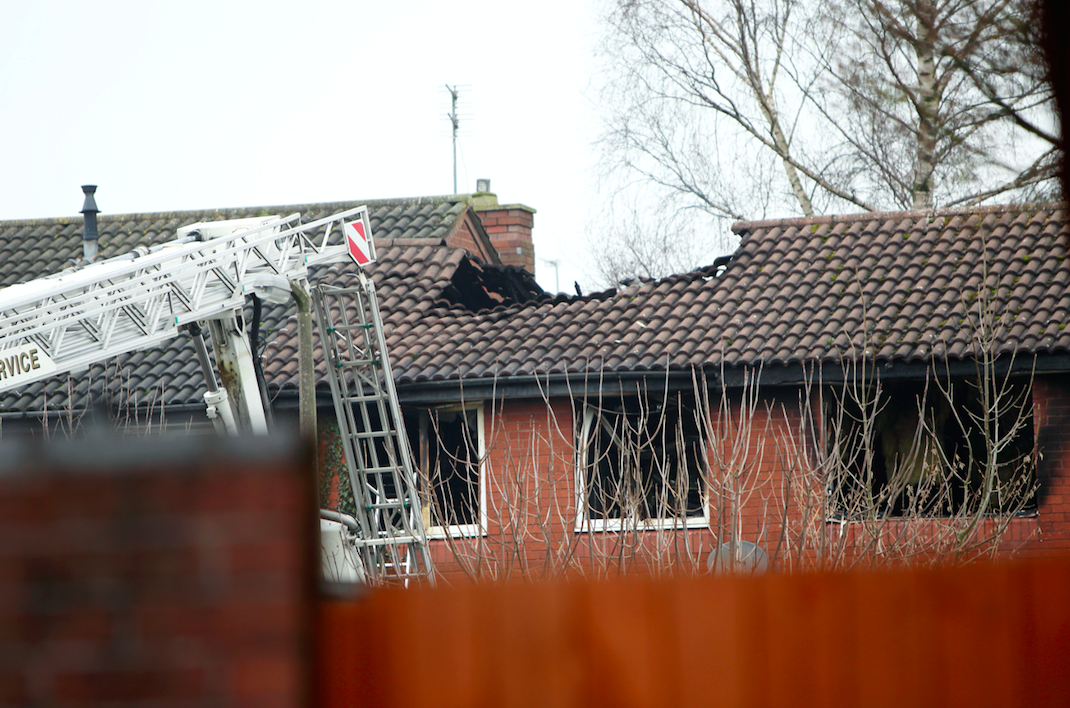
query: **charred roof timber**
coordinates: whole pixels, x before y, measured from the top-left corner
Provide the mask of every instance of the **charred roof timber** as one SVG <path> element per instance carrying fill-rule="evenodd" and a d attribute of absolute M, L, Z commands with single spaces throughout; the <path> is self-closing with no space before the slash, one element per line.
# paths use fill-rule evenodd
<path fill-rule="evenodd" d="M 85 195 L 85 199 L 81 212 L 84 217 L 83 258 L 88 262 L 93 262 L 98 250 L 98 239 L 97 216 L 99 212 L 96 204 L 94 195 L 97 188 L 97 185 L 83 185 L 82 190 Z"/>
<path fill-rule="evenodd" d="M 520 266 L 484 264 L 465 257 L 458 265 L 451 279 L 451 285 L 444 290 L 443 298 L 472 312 L 476 312 L 501 305 L 523 304 L 535 300 L 544 300 L 550 298 L 536 282 L 532 274 Z"/>

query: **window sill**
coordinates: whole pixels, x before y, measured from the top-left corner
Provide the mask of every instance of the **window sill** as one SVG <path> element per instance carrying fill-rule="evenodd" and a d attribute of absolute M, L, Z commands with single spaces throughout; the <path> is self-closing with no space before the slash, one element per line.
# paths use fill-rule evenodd
<path fill-rule="evenodd" d="M 685 519 L 672 519 L 636 522 L 616 519 L 607 520 L 581 521 L 575 526 L 574 533 L 593 533 L 635 531 L 645 532 L 652 531 L 677 531 L 703 529 L 709 529 L 709 520 L 704 517 L 692 517 Z"/>
<path fill-rule="evenodd" d="M 457 525 L 445 527 L 441 526 L 432 526 L 427 529 L 427 536 L 429 540 L 440 540 L 452 538 L 461 538 L 487 536 L 487 530 L 476 524 L 471 524 L 467 525 Z"/>
<path fill-rule="evenodd" d="M 921 514 L 913 515 L 898 515 L 884 514 L 871 517 L 846 517 L 830 514 L 826 520 L 827 525 L 861 524 L 876 522 L 921 522 L 965 520 L 971 517 L 959 517 L 952 515 L 925 515 Z M 1031 519 L 1039 516 L 1039 511 L 1035 507 L 1012 514 L 991 513 L 982 515 L 980 519 Z"/>

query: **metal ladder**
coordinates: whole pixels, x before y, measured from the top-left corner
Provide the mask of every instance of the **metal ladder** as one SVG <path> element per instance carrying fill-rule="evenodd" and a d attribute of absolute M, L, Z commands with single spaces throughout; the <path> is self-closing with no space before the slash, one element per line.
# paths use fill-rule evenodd
<path fill-rule="evenodd" d="M 358 270 L 356 287 L 337 287 L 322 283 L 312 287 L 312 298 L 338 421 L 361 532 L 354 542 L 370 583 L 391 583 L 418 580 L 434 582 L 433 568 L 427 546 L 415 473 L 393 382 L 374 285 L 362 270 Z"/>

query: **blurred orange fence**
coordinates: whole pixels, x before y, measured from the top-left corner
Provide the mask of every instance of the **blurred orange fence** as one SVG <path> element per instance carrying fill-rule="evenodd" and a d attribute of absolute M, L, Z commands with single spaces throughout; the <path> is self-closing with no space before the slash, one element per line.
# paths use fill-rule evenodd
<path fill-rule="evenodd" d="M 1070 558 L 931 570 L 662 580 L 626 579 L 615 582 L 493 585 L 379 590 L 358 601 L 328 601 L 321 604 L 318 673 L 319 702 L 325 706 L 683 706 L 1070 706 Z"/>

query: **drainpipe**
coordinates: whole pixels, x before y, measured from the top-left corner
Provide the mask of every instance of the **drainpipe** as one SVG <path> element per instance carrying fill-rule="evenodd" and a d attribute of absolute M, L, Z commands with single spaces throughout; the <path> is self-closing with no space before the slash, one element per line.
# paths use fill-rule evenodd
<path fill-rule="evenodd" d="M 81 212 L 84 217 L 83 256 L 84 260 L 92 263 L 98 251 L 98 237 L 97 218 L 98 210 L 94 196 L 97 185 L 83 185 L 82 188 L 85 198 Z"/>

